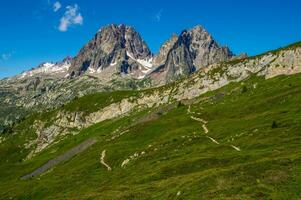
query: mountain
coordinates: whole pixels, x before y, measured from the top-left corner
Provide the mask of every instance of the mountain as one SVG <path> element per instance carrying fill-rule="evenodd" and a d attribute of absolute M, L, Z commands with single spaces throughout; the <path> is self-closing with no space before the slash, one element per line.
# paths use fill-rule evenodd
<path fill-rule="evenodd" d="M 201 68 L 217 62 L 225 61 L 230 59 L 235 55 L 226 47 L 220 47 L 206 30 L 199 25 L 189 30 L 183 31 L 179 37 L 174 34 L 171 38 L 162 45 L 157 55 L 153 55 L 139 34 L 132 27 L 124 25 L 108 25 L 100 30 L 90 42 L 81 49 L 79 53 L 75 58 L 69 71 L 71 77 L 79 76 L 85 73 L 101 76 L 103 79 L 108 78 L 112 78 L 113 74 L 130 75 L 131 78 L 138 79 L 149 78 L 154 79 L 153 83 L 170 81 L 175 80 L 182 76 L 188 75 Z M 159 76 L 160 81 L 157 81 L 157 76 L 152 74 L 152 72 L 156 73 L 163 70 L 165 73 Z"/>
<path fill-rule="evenodd" d="M 301 175 L 300 171 L 301 159 L 300 135 L 301 123 L 301 41 L 283 48 L 252 57 L 236 59 L 203 66 L 189 76 L 159 87 L 137 90 L 96 92 L 76 98 L 53 109 L 35 111 L 16 123 L 0 135 L 0 199 L 200 199 L 276 199 L 299 199 L 300 193 Z M 77 78 L 71 78 L 68 83 L 70 87 Z"/>
<path fill-rule="evenodd" d="M 6 105 L 2 113 L 11 113 L 10 117 L 5 114 L 0 118 L 0 122 L 7 125 L 15 123 L 13 119 L 22 119 L 25 113 L 43 108 L 48 109 L 57 107 L 77 97 L 96 92 L 118 90 L 144 89 L 161 85 L 191 74 L 195 71 L 214 63 L 231 59 L 233 56 L 229 49 L 225 47 L 221 47 L 215 42 L 207 31 L 199 26 L 184 31 L 178 36 L 175 34 L 161 46 L 158 54 L 154 55 L 150 50 L 139 34 L 133 27 L 122 24 L 120 25 L 111 24 L 100 29 L 96 34 L 79 52 L 74 58 L 68 57 L 58 62 L 45 62 L 34 68 L 15 76 L 0 81 L 0 91 L 2 94 L 0 97 L 0 103 Z M 15 109 L 17 112 L 10 112 Z"/>
<path fill-rule="evenodd" d="M 89 73 L 93 74 L 97 73 L 101 73 L 105 76 L 112 76 L 113 73 L 124 74 L 131 74 L 135 78 L 143 78 L 147 71 L 152 68 L 152 55 L 148 47 L 141 37 L 132 27 L 124 25 L 110 25 L 101 29 L 89 43 L 83 47 L 75 58 L 69 71 L 71 77 L 78 76 L 84 73 Z"/>
<path fill-rule="evenodd" d="M 39 66 L 28 71 L 23 72 L 20 76 L 17 75 L 16 78 L 23 79 L 31 77 L 36 77 L 47 76 L 45 77 L 53 76 L 55 77 L 56 76 L 59 78 L 63 78 L 68 76 L 68 71 L 70 67 L 73 60 L 73 58 L 68 56 L 61 61 L 60 62 L 52 63 L 46 62 L 39 65 Z"/>
<path fill-rule="evenodd" d="M 195 71 L 214 63 L 230 60 L 234 55 L 229 49 L 228 47 L 221 47 L 212 37 L 205 29 L 200 26 L 197 26 L 189 30 L 184 30 L 180 35 L 177 40 L 168 53 L 163 70 L 163 81 L 169 82 L 184 76 L 191 74 Z"/>
<path fill-rule="evenodd" d="M 189 30 L 185 30 L 178 36 L 175 34 L 162 45 L 157 55 L 154 55 L 150 50 L 139 34 L 133 27 L 122 24 L 121 25 L 111 24 L 100 29 L 96 34 L 93 39 L 84 46 L 74 58 L 68 57 L 62 61 L 57 63 L 47 62 L 43 63 L 37 67 L 14 77 L 7 79 L 8 81 L 43 76 L 48 77 L 65 79 L 74 78 L 80 78 L 85 75 L 92 76 L 101 80 L 103 84 L 110 85 L 112 81 L 116 80 L 121 81 L 124 79 L 140 80 L 141 79 L 150 79 L 154 85 L 158 85 L 158 76 L 163 83 L 178 79 L 180 77 L 189 75 L 195 71 L 214 63 L 229 60 L 234 57 L 233 53 L 226 47 L 221 47 L 203 27 L 197 26 Z"/>
<path fill-rule="evenodd" d="M 178 38 L 179 37 L 175 34 L 173 34 L 171 38 L 166 41 L 160 48 L 159 53 L 156 55 L 155 55 L 153 63 L 154 63 L 154 65 L 159 67 L 165 64 L 169 51 L 173 48 L 174 44 L 177 42 Z"/>
<path fill-rule="evenodd" d="M 133 27 L 122 24 L 118 25 L 112 24 L 101 28 L 96 34 L 93 39 L 84 46 L 74 58 L 69 57 L 58 63 L 46 62 L 33 69 L 26 71 L 21 74 L 6 80 L 12 80 L 23 79 L 41 76 L 64 79 L 81 77 L 85 75 L 89 75 L 100 79 L 104 84 L 112 82 L 114 80 L 131 79 L 135 80 L 144 79 L 149 79 L 154 80 L 152 84 L 156 84 L 156 73 L 163 72 L 160 76 L 162 82 L 168 82 L 190 74 L 198 70 L 211 64 L 232 59 L 234 56 L 228 47 L 221 47 L 203 27 L 197 26 L 189 30 L 185 30 L 178 36 L 175 34 L 161 46 L 158 54 L 154 55 L 150 50 L 139 34 Z"/>
<path fill-rule="evenodd" d="M 193 99 L 207 92 L 221 88 L 233 82 L 239 82 L 256 75 L 268 79 L 281 75 L 292 75 L 301 72 L 301 49 L 299 45 L 296 45 L 251 58 L 247 58 L 214 64 L 200 70 L 187 78 L 173 84 L 169 84 L 158 88 L 154 88 L 143 90 L 137 95 L 136 91 L 130 91 L 111 93 L 107 93 L 97 98 L 102 99 L 101 103 L 94 105 L 88 101 L 92 97 L 87 96 L 84 101 L 75 101 L 78 106 L 82 107 L 81 103 L 89 107 L 87 112 L 84 110 L 80 110 L 66 109 L 60 110 L 51 118 L 46 119 L 52 122 L 51 126 L 45 122 L 46 126 L 40 126 L 37 135 L 42 136 L 42 141 L 36 140 L 37 144 L 36 149 L 32 152 L 39 152 L 49 145 L 57 137 L 68 132 L 84 128 L 103 121 L 130 114 L 132 112 L 149 108 L 157 107 L 161 105 Z M 110 100 L 110 95 L 116 96 Z"/>

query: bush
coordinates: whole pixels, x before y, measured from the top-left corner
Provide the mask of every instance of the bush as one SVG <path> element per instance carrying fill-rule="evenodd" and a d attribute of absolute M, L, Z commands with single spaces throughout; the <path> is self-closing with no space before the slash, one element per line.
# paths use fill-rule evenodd
<path fill-rule="evenodd" d="M 273 121 L 272 124 L 271 128 L 272 126 L 273 130 L 274 128 L 278 128 L 278 125 L 276 121 Z"/>
<path fill-rule="evenodd" d="M 242 93 L 246 93 L 248 89 L 246 89 L 248 88 L 244 85 L 241 91 Z"/>

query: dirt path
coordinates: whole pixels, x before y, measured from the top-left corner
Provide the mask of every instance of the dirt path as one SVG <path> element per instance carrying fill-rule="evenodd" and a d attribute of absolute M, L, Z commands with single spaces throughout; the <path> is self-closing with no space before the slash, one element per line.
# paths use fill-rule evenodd
<path fill-rule="evenodd" d="M 209 131 L 205 124 L 203 124 L 202 127 L 206 135 Z"/>
<path fill-rule="evenodd" d="M 87 139 L 87 140 L 78 145 L 61 155 L 55 158 L 50 160 L 45 164 L 32 172 L 32 173 L 25 175 L 22 178 L 21 176 L 21 180 L 25 180 L 29 178 L 37 176 L 45 172 L 51 168 L 52 168 L 60 163 L 60 162 L 65 161 L 78 154 L 82 152 L 97 142 L 96 141 L 95 139 Z"/>
<path fill-rule="evenodd" d="M 205 134 L 209 133 L 209 131 L 206 125 L 207 123 L 207 121 L 203 119 L 192 116 L 190 116 L 190 118 L 196 121 L 203 123 L 202 125 L 203 131 L 204 129 Z"/>
<path fill-rule="evenodd" d="M 105 160 L 106 150 L 103 150 L 101 155 L 100 162 L 100 163 L 106 167 L 108 171 L 111 171 L 112 170 L 110 166 L 106 163 L 105 164 Z"/>
<path fill-rule="evenodd" d="M 209 133 L 209 130 L 206 125 L 208 122 L 206 120 L 192 116 L 189 117 L 194 120 L 202 123 L 202 127 L 206 135 L 207 134 Z M 221 144 L 218 141 L 213 138 L 209 136 L 205 136 L 209 139 L 214 143 L 217 144 Z M 241 149 L 239 147 L 232 145 L 229 146 L 231 147 L 235 150 L 237 151 L 241 151 Z M 194 113 L 190 111 L 190 105 L 187 111 L 189 113 Z"/>
<path fill-rule="evenodd" d="M 190 116 L 190 118 L 196 121 L 198 121 L 202 123 L 207 124 L 208 122 L 206 120 L 192 116 Z"/>
<path fill-rule="evenodd" d="M 218 144 L 220 143 L 213 138 L 208 136 L 205 137 L 209 138 L 213 143 Z"/>
<path fill-rule="evenodd" d="M 233 145 L 230 145 L 231 147 L 237 151 L 241 151 L 241 149 L 240 148 Z"/>

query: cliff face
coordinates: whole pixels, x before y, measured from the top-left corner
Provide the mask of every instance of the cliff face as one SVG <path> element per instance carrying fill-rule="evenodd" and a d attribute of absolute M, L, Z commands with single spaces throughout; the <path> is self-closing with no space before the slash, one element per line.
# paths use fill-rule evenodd
<path fill-rule="evenodd" d="M 124 25 L 110 25 L 100 30 L 90 42 L 81 49 L 79 53 L 75 58 L 69 70 L 70 76 L 75 77 L 87 72 L 90 73 L 110 73 L 108 72 L 117 73 L 122 73 L 127 74 L 131 73 L 136 74 L 136 78 L 143 75 L 142 70 L 146 70 L 143 68 L 151 68 L 152 66 L 149 62 L 151 59 L 152 55 L 149 49 L 138 33 L 131 27 Z M 105 70 L 109 68 L 113 68 L 110 70 Z M 105 75 L 111 76 L 111 74 L 107 74 Z"/>
<path fill-rule="evenodd" d="M 160 48 L 159 53 L 156 55 L 155 56 L 153 61 L 154 65 L 159 67 L 160 66 L 164 65 L 166 61 L 169 52 L 173 47 L 176 42 L 177 42 L 178 38 L 179 37 L 175 34 L 173 34 L 171 38 L 164 43 Z"/>
<path fill-rule="evenodd" d="M 22 119 L 26 112 L 34 109 L 49 108 L 57 107 L 77 97 L 96 92 L 119 90 L 137 89 L 155 86 L 178 79 L 183 76 L 188 75 L 206 65 L 226 59 L 229 53 L 227 49 L 218 47 L 211 37 L 205 30 L 200 27 L 185 31 L 178 37 L 174 35 L 166 42 L 162 46 L 158 54 L 154 56 L 139 34 L 132 27 L 124 25 L 116 25 L 112 24 L 105 27 L 98 31 L 92 40 L 87 43 L 80 51 L 75 58 L 68 57 L 60 62 L 46 62 L 33 69 L 24 72 L 14 77 L 8 78 L 0 81 L 0 102 L 3 106 L 2 113 L 9 113 L 10 115 L 3 114 L 0 118 L 0 122 L 6 125 L 15 123 L 13 119 Z M 0 133 L 3 128 L 0 127 Z"/>
<path fill-rule="evenodd" d="M 217 43 L 207 31 L 200 26 L 197 26 L 189 30 L 184 30 L 179 37 L 174 35 L 162 45 L 158 54 L 153 56 L 149 49 L 140 36 L 133 28 L 125 25 L 109 25 L 99 31 L 91 41 L 81 49 L 79 53 L 75 58 L 69 70 L 70 76 L 74 77 L 79 76 L 85 73 L 96 74 L 101 74 L 105 77 L 111 77 L 115 74 L 129 74 L 131 78 L 140 79 L 147 77 L 154 78 L 156 83 L 158 78 L 162 82 L 169 82 L 190 74 L 199 69 L 214 63 L 231 59 L 233 56 L 232 52 L 226 47 L 222 47 Z M 159 77 L 151 75 L 151 72 L 155 73 L 165 71 Z"/>
<path fill-rule="evenodd" d="M 183 31 L 168 54 L 164 68 L 164 72 L 165 72 L 163 80 L 169 82 L 179 78 L 180 77 L 188 75 L 195 71 L 214 63 L 225 61 L 230 59 L 234 56 L 228 47 L 221 47 L 212 37 L 207 31 L 200 26 L 197 26 L 192 29 Z"/>

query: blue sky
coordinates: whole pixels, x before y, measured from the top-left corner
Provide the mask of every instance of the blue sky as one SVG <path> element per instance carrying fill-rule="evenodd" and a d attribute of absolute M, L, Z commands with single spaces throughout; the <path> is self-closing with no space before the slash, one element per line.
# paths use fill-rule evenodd
<path fill-rule="evenodd" d="M 297 0 L 229 0 L 225 1 L 219 0 L 187 0 L 183 1 L 173 0 L 166 1 L 160 0 L 133 0 L 129 1 L 119 0 L 38 0 L 2 0 L 0 6 L 0 78 L 14 75 L 35 66 L 44 61 L 58 61 L 69 55 L 75 56 L 81 47 L 91 39 L 100 27 L 113 23 L 119 24 L 123 23 L 133 26 L 142 36 L 154 53 L 158 51 L 161 44 L 171 36 L 174 32 L 178 34 L 184 29 L 200 24 L 206 28 L 220 44 L 229 46 L 234 53 L 246 52 L 250 55 L 258 54 L 296 41 L 301 40 L 301 1 Z"/>

